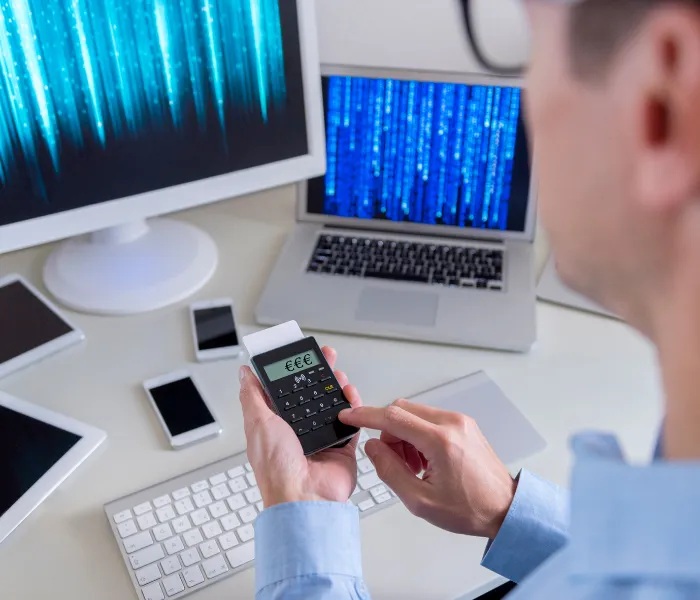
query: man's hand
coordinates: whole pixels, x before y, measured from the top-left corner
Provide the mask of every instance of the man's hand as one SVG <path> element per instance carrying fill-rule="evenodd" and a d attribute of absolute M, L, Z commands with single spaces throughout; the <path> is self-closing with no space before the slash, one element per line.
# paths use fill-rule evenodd
<path fill-rule="evenodd" d="M 393 489 L 412 513 L 443 529 L 456 533 L 493 538 L 497 535 L 514 497 L 516 485 L 505 467 L 498 458 L 473 420 L 462 415 L 400 400 L 386 408 L 365 407 L 349 409 L 340 413 L 340 420 L 349 425 L 369 428 L 382 431 L 381 439 L 368 441 L 364 449 L 374 464 L 380 478 Z"/>
<path fill-rule="evenodd" d="M 248 456 L 254 471 L 266 507 L 284 503 L 302 501 L 328 501 L 347 502 L 355 487 L 357 467 L 355 455 L 357 436 L 346 447 L 327 450 L 308 458 L 304 454 L 300 443 L 292 428 L 270 408 L 261 384 L 249 367 L 242 367 L 240 371 L 241 386 L 240 399 L 244 417 Z M 336 370 L 335 375 L 352 407 L 362 406 L 358 391 L 348 384 L 348 377 L 343 373 Z M 322 348 L 329 365 L 333 368 L 337 357 L 334 349 Z"/>

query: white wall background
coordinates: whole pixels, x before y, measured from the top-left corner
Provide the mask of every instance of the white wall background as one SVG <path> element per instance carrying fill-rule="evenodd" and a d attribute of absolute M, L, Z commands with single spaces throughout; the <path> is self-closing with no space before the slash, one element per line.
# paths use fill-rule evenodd
<path fill-rule="evenodd" d="M 468 48 L 458 0 L 316 0 L 320 35 L 321 60 L 328 64 L 410 69 L 459 73 L 480 71 Z M 506 52 L 521 55 L 527 51 L 527 43 L 519 33 L 523 28 L 522 10 L 517 3 L 523 0 L 473 0 L 480 17 L 479 21 L 490 24 L 488 29 L 499 37 L 498 43 Z"/>

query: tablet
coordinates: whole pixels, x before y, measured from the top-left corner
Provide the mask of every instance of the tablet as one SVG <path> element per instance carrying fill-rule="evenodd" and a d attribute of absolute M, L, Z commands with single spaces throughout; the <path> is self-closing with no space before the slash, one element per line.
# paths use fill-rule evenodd
<path fill-rule="evenodd" d="M 0 277 L 0 352 L 0 378 L 34 363 L 83 340 L 84 334 L 66 319 L 52 303 L 30 284 L 18 275 Z"/>
<path fill-rule="evenodd" d="M 68 477 L 106 439 L 106 433 L 72 419 L 0 392 L 0 543 L 30 515 L 32 511 Z"/>

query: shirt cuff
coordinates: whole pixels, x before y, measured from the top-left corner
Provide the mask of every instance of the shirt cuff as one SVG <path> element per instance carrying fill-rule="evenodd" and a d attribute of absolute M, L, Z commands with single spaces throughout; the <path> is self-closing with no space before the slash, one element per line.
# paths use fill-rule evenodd
<path fill-rule="evenodd" d="M 327 502 L 300 502 L 278 505 L 264 510 L 255 522 L 256 566 L 256 591 L 260 592 L 265 587 L 288 579 L 310 575 L 331 574 L 358 578 L 362 577 L 359 513 L 356 507 L 350 504 Z"/>
<path fill-rule="evenodd" d="M 523 469 L 518 477 L 518 485 L 514 499 L 498 534 L 488 545 L 481 565 L 515 582 L 520 582 L 552 555 L 563 547 L 568 540 L 569 496 L 567 491 Z"/>

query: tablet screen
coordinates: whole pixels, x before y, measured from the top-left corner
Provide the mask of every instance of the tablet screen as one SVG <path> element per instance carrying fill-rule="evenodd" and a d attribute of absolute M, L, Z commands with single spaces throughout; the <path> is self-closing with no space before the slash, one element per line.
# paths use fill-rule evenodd
<path fill-rule="evenodd" d="M 81 440 L 80 436 L 2 406 L 0 406 L 0 482 L 0 517 L 6 512 L 52 467 Z"/>
<path fill-rule="evenodd" d="M 0 364 L 6 362 L 67 334 L 74 330 L 50 309 L 30 290 L 18 280 L 5 286 L 0 288 L 0 329 L 3 333 L 0 337 Z"/>

